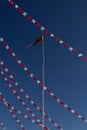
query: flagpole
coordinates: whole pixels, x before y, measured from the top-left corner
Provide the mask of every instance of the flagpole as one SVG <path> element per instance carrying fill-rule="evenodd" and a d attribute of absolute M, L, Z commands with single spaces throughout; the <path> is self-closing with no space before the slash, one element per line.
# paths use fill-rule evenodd
<path fill-rule="evenodd" d="M 44 67 L 45 63 L 44 60 L 45 62 L 44 58 L 45 60 L 44 49 L 44 38 L 42 34 L 43 41 L 42 39 L 42 81 L 43 85 L 42 90 L 42 130 L 44 130 Z"/>
<path fill-rule="evenodd" d="M 45 62 L 44 58 L 45 60 L 44 49 L 44 36 L 43 35 L 38 38 L 32 43 L 25 47 L 28 48 L 29 48 L 33 46 L 34 45 L 38 44 L 38 43 L 42 42 L 42 85 L 43 83 L 42 88 L 42 123 L 41 127 L 42 125 L 42 130 L 44 130 L 44 67 L 45 63 L 44 60 Z"/>

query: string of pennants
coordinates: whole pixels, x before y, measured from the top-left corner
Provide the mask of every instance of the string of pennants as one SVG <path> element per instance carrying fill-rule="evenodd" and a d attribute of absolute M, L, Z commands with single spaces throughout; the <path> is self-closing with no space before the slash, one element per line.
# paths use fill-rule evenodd
<path fill-rule="evenodd" d="M 22 7 L 21 7 L 17 4 L 16 4 L 14 0 L 8 0 L 10 4 L 11 5 L 23 16 L 26 18 L 27 18 L 28 21 L 32 23 L 43 32 L 45 33 L 43 34 L 50 36 L 50 38 L 53 38 L 54 40 L 65 48 L 66 48 L 71 52 L 77 56 L 78 58 L 82 57 L 82 59 L 86 61 L 87 60 L 87 56 L 86 56 L 82 53 L 81 53 L 77 50 L 75 49 L 67 43 L 66 43 L 53 33 L 52 33 L 47 29 L 45 29 L 47 28 L 43 26 L 39 23 L 41 22 L 36 21 L 36 19 L 34 19 L 31 15 L 24 11 Z"/>
<path fill-rule="evenodd" d="M 5 72 L 9 75 L 9 77 L 12 81 L 14 83 L 15 87 L 17 87 L 20 92 L 25 96 L 26 100 L 28 100 L 34 107 L 35 108 L 41 113 L 42 113 L 42 109 L 37 105 L 27 93 L 19 84 L 15 79 L 14 77 L 7 67 L 2 60 L 0 60 L 0 64 L 3 68 Z M 63 130 L 61 126 L 53 120 L 45 113 L 44 114 L 45 118 L 56 127 L 60 130 Z M 4 74 L 2 71 L 0 72 L 3 74 Z M 7 77 L 6 76 L 6 78 L 7 78 Z M 40 120 L 39 121 L 40 123 Z"/>
<path fill-rule="evenodd" d="M 38 81 L 38 78 L 32 73 L 31 72 L 20 59 L 14 52 L 7 43 L 7 41 L 6 43 L 2 37 L 0 37 L 0 41 L 1 43 L 5 48 L 10 55 L 13 56 L 14 60 L 16 61 L 18 65 L 20 65 L 21 68 L 35 81 L 36 81 L 37 84 L 41 87 L 43 87 L 43 83 L 42 82 L 41 83 L 39 79 Z M 46 86 L 44 86 L 44 90 L 52 97 L 53 97 L 54 100 L 65 108 L 77 117 L 83 121 L 87 123 L 87 119 L 80 114 L 69 106 L 63 101 L 52 92 L 51 92 L 50 88 L 49 90 Z"/>
<path fill-rule="evenodd" d="M 40 128 L 42 124 L 38 121 L 35 121 L 37 120 L 30 118 L 32 117 L 27 116 L 27 115 L 16 108 L 14 107 L 9 103 L 8 103 L 0 91 L 0 101 L 4 103 L 5 106 L 9 109 L 12 114 L 16 113 L 21 115 L 21 116 L 29 121 L 30 121 L 31 119 L 32 123 L 37 123 L 35 124 L 40 125 Z M 3 125 L 4 128 L 3 122 L 1 125 Z M 19 122 L 19 121 L 18 120 L 18 122 Z M 20 122 L 20 124 L 21 124 L 21 123 Z M 23 126 L 23 125 L 22 124 L 22 126 Z"/>
<path fill-rule="evenodd" d="M 8 109 L 12 116 L 16 121 L 21 128 L 22 130 L 26 130 L 25 129 L 22 123 L 15 114 L 15 111 L 12 110 L 11 106 L 5 99 L 2 95 L 1 91 L 0 94 L 0 100 Z"/>
<path fill-rule="evenodd" d="M 3 122 L 0 120 L 0 126 L 1 126 L 3 130 L 6 130 L 6 128 Z"/>
<path fill-rule="evenodd" d="M 9 81 L 4 72 L 0 69 L 0 73 L 5 81 L 9 88 L 13 93 L 14 95 L 23 106 L 31 115 L 34 119 L 42 125 L 42 123 L 33 112 L 26 104 L 19 95 L 16 91 L 15 89 Z M 49 130 L 45 125 L 44 128 L 45 130 Z"/>
<path fill-rule="evenodd" d="M 22 129 L 22 130 L 26 130 L 25 129 L 23 125 L 20 121 L 16 116 L 15 113 L 18 113 L 28 120 L 31 120 L 33 124 L 35 121 L 35 123 L 40 125 L 41 127 L 42 125 L 42 123 L 36 116 L 32 111 L 26 104 L 18 94 L 12 85 L 9 81 L 5 74 L 6 73 L 9 75 L 10 79 L 12 79 L 12 82 L 14 82 L 15 86 L 18 88 L 21 93 L 23 93 L 26 99 L 41 113 L 42 113 L 42 110 L 38 106 L 29 96 L 22 88 L 19 84 L 15 79 L 2 60 L 0 62 L 1 66 L 5 69 L 4 70 L 3 72 L 1 68 L 0 71 L 0 72 L 5 81 L 15 96 L 24 107 L 31 115 L 34 119 L 32 119 L 25 114 L 18 110 L 14 107 L 10 106 L 12 105 L 8 103 L 2 95 L 0 92 L 0 101 L 4 103 L 4 104 L 8 109 L 10 113 L 11 113 L 13 117 Z M 19 13 L 23 15 L 23 16 L 27 18 L 27 20 L 31 22 L 47 35 L 48 35 L 52 38 L 54 38 L 54 40 L 70 51 L 77 55 L 77 57 L 82 57 L 83 60 L 87 60 L 87 56 L 85 56 L 81 53 L 78 52 L 78 50 L 76 50 L 68 44 L 61 40 L 52 33 L 48 32 L 50 31 L 48 30 L 44 27 L 38 22 L 34 19 L 33 20 L 32 16 L 28 15 L 28 13 L 27 13 L 12 0 L 7 0 L 9 1 L 11 5 L 15 7 L 15 9 L 17 9 Z M 0 37 L 0 41 L 3 46 L 4 44 L 5 49 L 9 52 L 8 53 L 12 55 L 15 60 L 26 73 L 32 78 L 33 78 L 34 82 L 35 80 L 37 84 L 41 87 L 43 87 L 43 83 L 38 80 L 38 78 L 30 71 L 13 51 L 7 43 L 7 41 L 6 43 L 2 37 Z M 58 97 L 49 89 L 45 86 L 44 85 L 44 90 L 51 96 L 52 96 L 55 101 L 60 104 L 69 111 L 78 117 L 78 118 L 87 123 L 87 119 L 85 118 L 80 114 L 76 111 L 70 107 L 65 103 Z M 46 119 L 60 130 L 63 130 L 63 128 L 57 123 L 53 120 L 45 113 L 45 115 L 44 113 Z M 6 129 L 3 123 L 0 120 L 0 125 L 2 126 L 3 130 L 7 130 Z M 50 129 L 45 126 L 44 125 L 44 129 L 48 130 Z M 5 73 L 4 72 L 5 70 Z"/>

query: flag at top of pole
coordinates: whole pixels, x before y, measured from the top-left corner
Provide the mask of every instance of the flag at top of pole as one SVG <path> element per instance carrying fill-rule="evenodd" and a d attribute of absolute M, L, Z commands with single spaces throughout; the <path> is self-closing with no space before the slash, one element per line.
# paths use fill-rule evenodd
<path fill-rule="evenodd" d="M 32 47 L 30 46 L 37 45 L 39 43 L 41 43 L 44 39 L 43 35 L 42 35 L 39 37 L 32 43 L 25 47 L 27 48 Z"/>

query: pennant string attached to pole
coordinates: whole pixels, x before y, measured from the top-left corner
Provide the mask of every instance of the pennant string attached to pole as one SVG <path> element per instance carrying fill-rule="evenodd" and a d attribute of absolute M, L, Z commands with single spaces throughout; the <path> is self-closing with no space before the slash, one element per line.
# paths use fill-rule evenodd
<path fill-rule="evenodd" d="M 28 116 L 24 113 L 19 110 L 11 105 L 12 104 L 8 103 L 4 97 L 5 96 L 2 96 L 1 92 L 0 94 L 0 99 L 3 104 L 9 109 L 10 109 L 11 112 L 19 114 L 24 118 L 28 120 L 29 122 L 31 119 L 31 122 L 37 124 L 35 125 L 40 125 L 41 128 L 41 123 L 40 122 L 35 120 Z"/>
<path fill-rule="evenodd" d="M 0 73 L 2 76 L 2 77 L 5 81 L 9 88 L 13 93 L 14 95 L 23 106 L 31 115 L 35 120 L 40 122 L 41 124 L 42 126 L 42 121 L 41 123 L 40 121 L 30 108 L 29 108 L 19 95 L 16 91 L 15 89 L 9 81 L 4 72 L 0 69 Z M 44 128 L 44 129 L 48 129 L 45 125 Z"/>
<path fill-rule="evenodd" d="M 71 52 L 77 56 L 78 58 L 82 57 L 82 59 L 86 61 L 87 60 L 87 56 L 86 56 L 82 53 L 81 53 L 76 49 L 75 49 L 67 43 L 66 43 L 53 33 L 49 33 L 51 32 L 47 29 L 45 29 L 47 28 L 43 26 L 33 18 L 32 17 L 31 15 L 30 15 L 21 8 L 23 7 L 21 7 L 17 4 L 16 4 L 14 0 L 8 0 L 8 1 L 10 4 L 12 6 L 23 16 L 30 22 L 32 23 L 37 27 L 43 32 L 45 33 L 43 34 L 50 36 L 50 38 L 54 39 L 55 41 L 61 45 L 62 45 L 62 47 L 66 49 L 66 48 Z"/>
<path fill-rule="evenodd" d="M 1 60 L 0 59 L 0 64 L 3 68 L 3 69 L 5 72 L 9 77 L 12 81 L 14 83 L 15 87 L 17 87 L 20 92 L 25 96 L 26 100 L 27 100 L 39 111 L 42 115 L 42 110 L 32 99 L 22 87 L 22 86 L 19 85 L 19 84 L 14 77 L 11 72 L 12 71 L 8 71 L 10 70 L 8 69 L 6 64 L 3 64 L 5 63 Z M 57 123 L 46 114 L 46 112 L 44 112 L 44 115 L 46 119 L 49 119 L 47 120 L 60 130 L 63 130 L 63 128 Z"/>
<path fill-rule="evenodd" d="M 30 100 L 31 104 L 35 107 L 41 112 L 42 116 L 42 122 L 40 122 L 40 121 L 32 111 L 25 103 L 22 99 L 18 94 L 12 85 L 9 81 L 7 77 L 6 77 L 4 72 L 0 69 L 0 72 L 2 76 L 12 92 L 13 92 L 16 97 L 19 101 L 24 107 L 32 116 L 35 119 L 32 119 L 26 115 L 24 113 L 24 117 L 30 120 L 31 120 L 37 124 L 39 124 L 41 126 L 42 130 L 50 130 L 44 125 L 45 123 L 45 118 L 49 118 L 47 119 L 56 126 L 59 130 L 63 130 L 62 127 L 61 127 L 50 118 L 48 117 L 44 111 L 45 105 L 45 101 L 44 97 L 45 95 L 45 91 L 51 96 L 53 97 L 56 102 L 61 104 L 62 106 L 75 115 L 80 119 L 85 122 L 87 123 L 87 119 L 81 115 L 76 111 L 70 107 L 66 104 L 53 93 L 52 94 L 51 90 L 46 87 L 44 82 L 45 78 L 44 70 L 45 68 L 45 62 L 44 45 L 44 39 L 43 35 L 38 38 L 31 44 L 26 47 L 27 48 L 34 46 L 32 45 L 36 45 L 41 42 L 42 42 L 42 82 L 39 81 L 36 76 L 32 73 L 31 72 L 22 62 L 19 58 L 8 45 L 1 36 L 0 38 L 0 42 L 5 46 L 5 48 L 8 52 L 8 53 L 12 55 L 16 61 L 24 70 L 30 77 L 34 79 L 39 86 L 42 87 L 42 109 L 41 109 L 35 104 L 33 100 Z M 51 32 L 34 19 L 18 5 L 13 1 L 15 0 L 8 0 L 10 4 L 11 5 L 22 15 L 26 18 L 27 18 L 27 20 L 31 22 L 43 32 L 44 32 L 44 34 L 49 36 L 54 39 L 54 40 L 65 48 L 66 48 L 71 52 L 77 56 L 78 58 L 82 57 L 82 59 L 86 61 L 87 60 L 87 56 L 84 55 L 84 54 L 77 52 L 79 51 L 75 49 L 68 44 L 63 41 L 53 33 L 49 33 Z M 11 105 L 6 102 L 5 98 L 1 98 L 3 97 L 0 92 L 0 101 L 2 101 L 6 106 L 13 117 L 19 125 L 20 126 L 22 130 L 26 130 L 25 129 L 23 125 L 20 121 L 15 114 L 17 112 L 17 113 L 19 112 L 22 116 L 23 114 L 22 112 L 17 110 L 16 108 L 12 107 L 11 106 Z M 4 71 L 7 72 L 12 80 L 15 84 L 15 86 L 18 86 L 20 91 L 20 92 L 24 93 L 25 97 L 27 95 L 28 98 L 25 99 L 29 99 L 29 96 L 27 94 L 18 84 L 11 73 L 8 73 L 9 72 L 7 67 L 3 65 L 4 67 Z M 0 122 L 1 127 L 2 125 L 3 130 L 6 130 L 6 128 L 2 122 L 1 120 Z M 1 63 L 0 62 L 1 66 L 3 61 L 0 61 Z M 14 111 L 15 109 L 16 111 Z"/>
<path fill-rule="evenodd" d="M 0 40 L 1 39 L 0 41 L 1 43 L 5 48 L 10 55 L 14 58 L 17 63 L 18 64 L 19 64 L 22 69 L 35 81 L 36 81 L 37 84 L 41 87 L 43 87 L 43 82 L 42 84 L 40 80 L 38 80 L 38 78 L 32 73 L 31 72 L 20 59 L 13 51 L 7 43 L 8 42 L 4 41 L 4 40 L 1 36 Z M 73 109 L 69 106 L 63 101 L 52 92 L 51 92 L 50 88 L 49 90 L 46 86 L 44 86 L 44 90 L 52 97 L 53 97 L 54 100 L 65 108 L 67 108 L 65 109 L 69 111 L 83 121 L 87 123 L 87 119 L 81 115 L 75 110 Z"/>

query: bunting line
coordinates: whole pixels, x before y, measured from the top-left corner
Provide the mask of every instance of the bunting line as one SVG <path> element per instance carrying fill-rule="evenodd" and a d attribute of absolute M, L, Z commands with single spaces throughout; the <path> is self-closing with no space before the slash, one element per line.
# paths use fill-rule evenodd
<path fill-rule="evenodd" d="M 19 13 L 23 15 L 23 16 L 27 18 L 27 20 L 31 22 L 42 31 L 47 35 L 48 35 L 61 45 L 65 48 L 66 48 L 70 51 L 76 55 L 77 55 L 78 58 L 82 57 L 82 59 L 86 61 L 87 60 L 87 56 L 86 56 L 83 54 L 78 52 L 78 50 L 76 50 L 68 44 L 61 40 L 48 30 L 39 23 L 24 11 L 22 11 L 24 10 L 12 0 L 7 0 L 9 1 L 11 5 L 15 7 L 15 9 L 17 9 Z M 3 39 L 1 36 L 0 41 L 3 45 L 6 45 L 6 48 L 5 48 L 15 59 L 18 64 L 23 68 L 25 72 L 27 72 L 28 76 L 29 74 L 31 78 L 33 78 L 34 82 L 35 80 L 37 84 L 41 87 L 43 87 L 43 82 L 42 84 L 32 72 L 31 74 L 31 72 L 22 62 L 10 48 L 7 44 Z M 48 93 L 55 99 L 57 103 L 59 103 L 69 111 L 78 117 L 78 118 L 87 123 L 87 119 L 85 118 L 76 111 L 70 107 L 66 104 L 53 93 L 52 93 L 50 89 L 49 89 L 45 86 L 44 85 L 44 90 Z M 12 91 L 16 97 L 22 104 L 26 109 L 27 110 L 28 108 L 29 113 L 31 113 L 35 119 L 37 119 L 36 122 L 33 118 L 32 123 L 35 122 L 37 123 L 35 124 L 39 124 L 39 122 L 41 127 L 42 123 L 43 122 L 40 122 L 35 115 L 25 103 L 16 92 L 16 91 L 13 87 L 8 80 L 6 76 L 5 76 L 3 71 L 1 71 L 2 76 L 8 85 L 11 90 L 12 88 Z M 3 105 L 6 105 L 9 111 L 18 124 L 21 128 L 22 130 L 26 130 L 25 129 L 23 125 L 20 121 L 16 116 L 14 113 L 16 112 L 21 114 L 24 117 L 30 120 L 32 120 L 29 117 L 20 111 L 19 111 L 13 107 L 11 107 L 11 105 L 7 103 L 6 102 L 7 101 L 3 98 L 0 99 L 5 101 L 2 102 L 6 104 Z M 20 92 L 21 92 L 25 95 L 26 99 L 30 98 L 30 100 L 29 100 L 34 107 L 38 108 L 39 112 L 42 113 L 42 111 L 27 94 L 16 81 L 11 73 L 9 73 L 9 71 L 7 67 L 3 70 L 8 73 L 9 76 L 15 84 L 15 86 L 19 87 Z M 50 122 L 54 124 L 54 126 L 60 127 L 57 129 L 64 130 L 61 127 L 50 118 L 46 114 L 45 112 L 45 116 Z M 0 120 L 0 125 L 2 126 L 3 130 L 7 130 L 6 129 L 3 123 Z M 43 127 L 47 130 L 50 130 L 45 126 Z M 35 105 L 37 106 L 34 106 Z"/>
<path fill-rule="evenodd" d="M 0 124 L 3 130 L 6 130 L 6 128 L 3 122 L 0 120 Z"/>
<path fill-rule="evenodd" d="M 23 125 L 22 123 L 18 118 L 17 116 L 16 118 L 16 116 L 12 110 L 11 111 L 10 105 L 5 101 L 6 100 L 2 98 L 2 95 L 0 91 L 0 101 L 4 103 L 4 104 L 8 109 L 12 116 L 16 121 L 21 128 L 22 130 L 26 130 Z M 6 129 L 5 128 L 5 130 L 6 130 Z"/>
<path fill-rule="evenodd" d="M 6 43 L 2 37 L 0 39 L 1 44 L 5 47 L 5 48 L 10 55 L 14 57 L 15 60 L 26 73 L 35 81 L 36 81 L 37 84 L 41 87 L 43 87 L 43 83 L 39 80 L 38 79 L 32 72 L 31 74 L 31 72 L 19 58 L 13 51 L 7 43 L 7 41 Z M 77 117 L 83 121 L 87 123 L 87 119 L 80 114 L 75 110 L 73 109 L 69 106 L 63 101 L 52 92 L 51 92 L 50 88 L 49 90 L 46 86 L 44 86 L 44 90 L 51 96 L 52 96 L 54 100 L 65 108 Z"/>
<path fill-rule="evenodd" d="M 21 7 L 17 4 L 13 1 L 15 0 L 8 0 L 8 1 L 10 4 L 12 6 L 23 16 L 30 22 L 33 24 L 43 32 L 45 33 L 43 34 L 50 36 L 48 37 L 52 38 L 58 43 L 64 47 L 62 48 L 65 48 L 66 50 L 66 48 L 71 52 L 77 56 L 78 58 L 82 57 L 82 59 L 86 61 L 87 60 L 87 56 L 83 55 L 85 54 L 79 53 L 79 51 L 75 49 L 67 43 L 66 43 L 53 33 L 52 33 L 47 29 L 45 28 L 47 27 L 42 26 L 38 21 L 37 23 L 36 19 L 34 19 L 31 15 L 24 11 L 22 7 Z"/>
<path fill-rule="evenodd" d="M 8 109 L 8 106 L 12 111 L 13 112 L 21 115 L 21 116 L 29 121 L 31 120 L 32 123 L 37 123 L 35 124 L 40 125 L 41 128 L 42 123 L 41 125 L 39 121 L 35 121 L 35 120 L 28 116 L 24 113 L 19 110 L 11 105 L 11 104 L 7 102 L 5 98 L 3 97 L 1 93 L 0 94 L 0 99 Z"/>
<path fill-rule="evenodd" d="M 42 113 L 42 109 L 40 109 L 40 108 L 32 99 L 27 93 L 19 84 L 14 77 L 7 67 L 5 63 L 4 65 L 4 63 L 0 58 L 0 64 L 3 68 L 6 73 L 7 73 L 14 84 L 18 89 L 25 97 L 40 113 Z M 63 130 L 63 128 L 57 123 L 53 120 L 45 113 L 44 113 L 46 120 L 47 118 L 50 123 L 51 123 L 60 130 Z"/>
<path fill-rule="evenodd" d="M 33 118 L 39 122 L 40 122 L 41 126 L 42 125 L 42 121 L 41 123 L 40 121 L 37 117 L 32 111 L 26 104 L 18 94 L 15 89 L 9 81 L 5 74 L 1 69 L 0 67 L 0 73 L 2 77 L 8 86 L 11 91 L 12 91 L 14 95 L 23 106 L 31 115 Z M 49 130 L 45 125 L 44 128 L 44 129 Z"/>
<path fill-rule="evenodd" d="M 23 123 L 20 121 L 18 117 L 16 117 L 16 116 L 12 110 L 8 108 L 9 111 L 18 124 L 22 130 L 26 130 L 24 127 Z"/>

